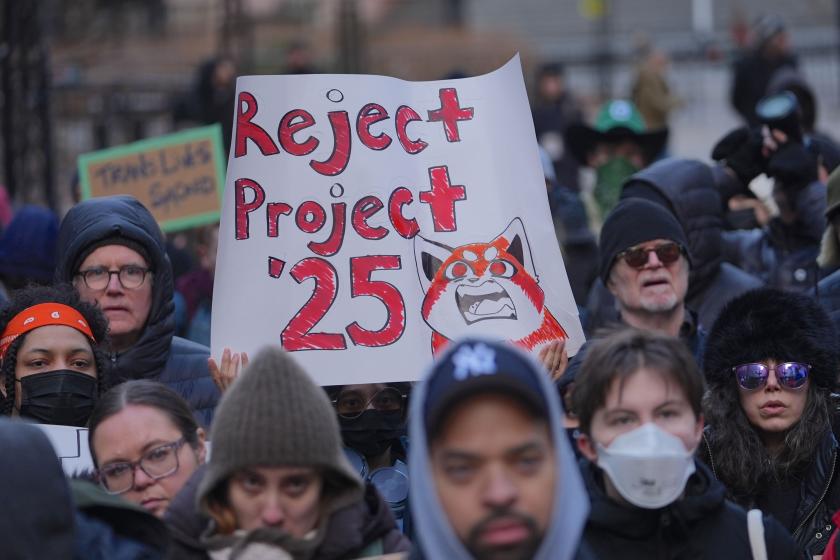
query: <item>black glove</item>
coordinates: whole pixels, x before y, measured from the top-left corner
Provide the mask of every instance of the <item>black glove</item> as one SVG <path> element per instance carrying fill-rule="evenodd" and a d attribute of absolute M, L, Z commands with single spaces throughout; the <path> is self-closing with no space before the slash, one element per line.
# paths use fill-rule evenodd
<path fill-rule="evenodd" d="M 786 188 L 801 188 L 818 180 L 818 156 L 799 142 L 787 142 L 779 147 L 769 158 L 767 164 L 767 174 L 781 182 Z"/>
<path fill-rule="evenodd" d="M 760 129 L 751 129 L 747 127 L 740 127 L 729 132 L 723 138 L 717 142 L 712 151 L 711 156 L 715 161 L 723 161 L 736 175 L 745 188 L 757 176 L 764 172 L 766 161 L 762 154 L 762 137 Z"/>

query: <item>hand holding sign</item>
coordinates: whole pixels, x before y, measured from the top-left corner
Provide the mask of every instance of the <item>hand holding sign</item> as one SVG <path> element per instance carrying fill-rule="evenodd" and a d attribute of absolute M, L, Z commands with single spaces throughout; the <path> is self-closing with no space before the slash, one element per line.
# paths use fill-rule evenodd
<path fill-rule="evenodd" d="M 321 385 L 415 380 L 435 351 L 450 340 L 472 333 L 509 339 L 536 352 L 553 341 L 566 341 L 565 348 L 573 354 L 584 340 L 550 217 L 530 111 L 517 60 L 497 72 L 476 78 L 443 82 L 415 83 L 377 76 L 265 76 L 240 78 L 237 85 L 237 110 L 223 206 L 213 306 L 212 346 L 225 367 L 221 347 L 250 352 L 265 344 L 278 344 L 295 353 Z"/>

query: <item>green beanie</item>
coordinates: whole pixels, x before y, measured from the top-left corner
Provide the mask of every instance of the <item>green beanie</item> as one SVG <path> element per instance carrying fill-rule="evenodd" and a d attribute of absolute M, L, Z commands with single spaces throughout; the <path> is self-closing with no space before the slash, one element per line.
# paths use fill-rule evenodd
<path fill-rule="evenodd" d="M 269 347 L 260 351 L 224 395 L 215 412 L 210 439 L 212 447 L 206 473 L 200 484 L 197 499 L 201 510 L 206 497 L 222 482 L 242 468 L 258 466 L 288 466 L 317 468 L 344 489 L 361 492 L 362 482 L 344 454 L 339 427 L 335 412 L 326 394 L 286 352 L 276 347 Z"/>

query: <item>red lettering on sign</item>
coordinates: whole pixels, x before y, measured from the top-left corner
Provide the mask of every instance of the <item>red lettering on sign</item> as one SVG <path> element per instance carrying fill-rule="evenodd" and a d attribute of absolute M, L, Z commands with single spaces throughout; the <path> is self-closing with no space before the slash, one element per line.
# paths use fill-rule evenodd
<path fill-rule="evenodd" d="M 438 166 L 428 169 L 432 188 L 428 191 L 421 191 L 419 195 L 420 201 L 430 205 L 435 232 L 449 232 L 457 230 L 455 211 L 455 202 L 467 199 L 464 185 L 451 185 L 447 166 Z"/>
<path fill-rule="evenodd" d="M 319 162 L 314 160 L 310 161 L 310 167 L 320 174 L 328 176 L 333 176 L 338 175 L 343 172 L 349 162 L 351 146 L 349 117 L 347 111 L 334 111 L 329 113 L 329 118 L 332 128 L 334 140 L 333 150 L 329 158 L 323 162 Z"/>
<path fill-rule="evenodd" d="M 282 118 L 278 127 L 278 136 L 281 147 L 288 153 L 297 156 L 307 155 L 315 150 L 319 144 L 319 140 L 310 135 L 304 142 L 297 142 L 294 138 L 294 134 L 315 124 L 315 120 L 310 113 L 302 109 L 296 109 L 286 113 Z"/>
<path fill-rule="evenodd" d="M 357 346 L 376 347 L 387 346 L 397 341 L 405 331 L 406 320 L 405 313 L 405 303 L 398 289 L 392 284 L 379 280 L 371 280 L 371 274 L 376 270 L 399 270 L 401 266 L 400 255 L 376 255 L 370 256 L 355 257 L 350 259 L 351 279 L 351 298 L 367 296 L 378 298 L 384 305 L 387 313 L 385 324 L 380 330 L 372 331 L 364 328 L 356 321 L 347 326 L 346 330 L 352 342 Z"/>
<path fill-rule="evenodd" d="M 235 181 L 235 239 L 240 240 L 249 239 L 249 214 L 261 206 L 264 202 L 265 198 L 265 194 L 262 188 L 256 181 L 245 178 L 240 178 Z M 254 199 L 250 202 L 246 202 L 246 189 L 250 189 L 254 194 Z"/>
<path fill-rule="evenodd" d="M 382 209 L 384 205 L 380 199 L 372 195 L 361 198 L 354 206 L 352 214 L 352 224 L 354 229 L 362 238 L 370 240 L 375 240 L 384 238 L 389 233 L 386 228 L 381 226 L 373 227 L 368 224 L 367 220 Z"/>
<path fill-rule="evenodd" d="M 410 122 L 423 120 L 415 110 L 408 106 L 403 105 L 399 107 L 396 113 L 396 130 L 399 141 L 405 151 L 410 154 L 416 154 L 424 150 L 429 145 L 421 139 L 413 140 L 409 138 L 406 129 L 407 126 Z"/>
<path fill-rule="evenodd" d="M 346 341 L 343 334 L 338 333 L 310 332 L 320 322 L 335 302 L 338 289 L 338 277 L 335 269 L 327 260 L 311 257 L 302 260 L 292 267 L 289 274 L 299 284 L 308 279 L 315 279 L 315 285 L 312 295 L 290 321 L 281 333 L 281 344 L 287 351 L 316 350 L 346 350 Z"/>
<path fill-rule="evenodd" d="M 264 155 L 272 155 L 280 152 L 267 132 L 257 124 L 250 122 L 258 110 L 256 98 L 249 92 L 243 91 L 238 95 L 237 110 L 237 119 L 235 135 L 235 157 L 240 157 L 247 154 L 247 139 L 253 141 Z"/>
<path fill-rule="evenodd" d="M 378 135 L 372 135 L 369 130 L 371 125 L 390 118 L 386 110 L 381 105 L 374 103 L 369 103 L 360 110 L 358 115 L 356 128 L 357 134 L 364 145 L 374 150 L 385 150 L 392 142 L 392 138 L 383 132 Z"/>
<path fill-rule="evenodd" d="M 459 142 L 460 138 L 458 122 L 472 119 L 474 115 L 474 110 L 472 107 L 466 108 L 461 108 L 459 102 L 456 88 L 443 88 L 439 90 L 439 95 L 441 106 L 439 109 L 428 111 L 428 122 L 442 122 L 446 136 L 448 142 Z"/>

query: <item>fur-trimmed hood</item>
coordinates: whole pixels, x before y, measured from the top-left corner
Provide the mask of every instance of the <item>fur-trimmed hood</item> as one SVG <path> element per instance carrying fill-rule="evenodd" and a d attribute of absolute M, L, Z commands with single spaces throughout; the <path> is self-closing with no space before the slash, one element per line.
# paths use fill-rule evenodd
<path fill-rule="evenodd" d="M 704 359 L 704 369 L 707 381 L 711 384 L 724 383 L 730 378 L 730 368 L 739 364 L 764 360 L 770 358 L 780 361 L 798 361 L 812 365 L 811 378 L 819 386 L 832 389 L 836 382 L 838 371 L 837 333 L 830 319 L 816 301 L 809 296 L 768 288 L 760 288 L 746 293 L 728 303 L 721 312 L 708 335 Z"/>

